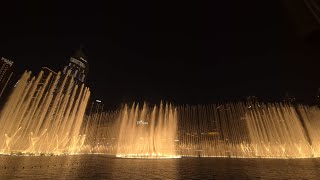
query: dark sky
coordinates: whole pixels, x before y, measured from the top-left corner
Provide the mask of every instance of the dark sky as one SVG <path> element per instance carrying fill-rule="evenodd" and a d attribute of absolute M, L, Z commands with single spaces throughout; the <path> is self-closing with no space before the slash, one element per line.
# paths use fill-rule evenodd
<path fill-rule="evenodd" d="M 319 71 L 320 66 L 317 39 L 309 34 L 318 26 L 313 19 L 309 17 L 310 13 L 303 13 L 305 9 L 299 4 L 292 4 L 288 1 L 271 0 L 267 1 L 246 0 L 246 1 L 231 0 L 227 1 L 204 1 L 178 2 L 152 1 L 138 2 L 134 1 L 113 3 L 93 3 L 89 0 L 85 3 L 41 4 L 31 2 L 25 3 L 1 4 L 0 15 L 1 32 L 0 37 L 0 55 L 15 61 L 15 73 L 18 77 L 26 69 L 38 72 L 41 66 L 47 66 L 57 71 L 63 68 L 72 54 L 83 44 L 90 66 L 89 78 L 88 82 L 94 98 L 102 99 L 109 106 L 119 104 L 124 101 L 145 100 L 152 102 L 157 102 L 161 99 L 167 100 L 180 104 L 212 103 L 220 101 L 240 100 L 249 95 L 254 95 L 265 101 L 280 100 L 287 91 L 302 101 L 311 100 L 320 86 Z"/>

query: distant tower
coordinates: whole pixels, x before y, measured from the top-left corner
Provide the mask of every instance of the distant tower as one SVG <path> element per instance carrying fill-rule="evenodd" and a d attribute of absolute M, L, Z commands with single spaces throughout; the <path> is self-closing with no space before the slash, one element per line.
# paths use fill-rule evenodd
<path fill-rule="evenodd" d="M 12 70 L 13 61 L 11 61 L 7 59 L 2 57 L 0 63 L 0 97 L 1 97 L 11 77 L 13 73 Z"/>
<path fill-rule="evenodd" d="M 316 95 L 316 102 L 319 107 L 320 105 L 320 89 L 319 87 Z"/>
<path fill-rule="evenodd" d="M 46 80 L 51 73 L 51 77 L 48 81 L 47 88 L 49 89 L 52 85 L 54 81 L 55 77 L 56 79 L 57 74 L 56 72 L 47 67 L 42 67 L 41 70 L 43 71 L 43 75 L 39 83 L 40 86 L 44 86 Z"/>
<path fill-rule="evenodd" d="M 74 78 L 75 84 L 78 84 L 85 83 L 87 78 L 89 68 L 88 65 L 87 59 L 83 52 L 81 48 L 80 48 L 70 59 L 68 63 L 64 68 L 62 73 L 65 75 L 69 72 L 70 76 L 73 76 Z"/>

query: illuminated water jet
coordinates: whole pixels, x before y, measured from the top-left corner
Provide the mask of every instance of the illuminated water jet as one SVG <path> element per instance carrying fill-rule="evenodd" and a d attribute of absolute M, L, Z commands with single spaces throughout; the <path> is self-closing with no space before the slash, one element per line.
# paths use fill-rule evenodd
<path fill-rule="evenodd" d="M 52 72 L 45 78 L 42 70 L 37 77 L 32 77 L 30 72 L 26 71 L 22 76 L 5 105 L 0 114 L 0 138 L 0 154 L 22 153 L 25 154 L 74 154 L 79 152 L 84 142 L 85 136 L 81 136 L 80 131 L 87 103 L 91 92 L 83 84 L 79 86 L 74 84 L 72 77 L 68 75 L 62 76 L 59 72 L 54 78 Z"/>
<path fill-rule="evenodd" d="M 177 157 L 175 149 L 176 149 L 175 144 L 177 124 L 177 113 L 175 109 L 170 105 L 166 105 L 160 104 L 160 107 L 154 106 L 153 108 L 149 108 L 145 103 L 142 108 L 143 109 L 139 109 L 139 105 L 132 105 L 131 107 L 125 106 L 120 112 L 118 122 L 120 123 L 119 130 L 119 134 L 117 142 L 117 150 L 116 157 L 133 158 L 155 158 L 159 159 L 166 158 L 173 158 Z"/>
<path fill-rule="evenodd" d="M 0 114 L 0 154 L 27 155 L 50 155 L 67 154 L 71 155 L 87 153 L 94 154 L 105 154 L 123 158 L 134 158 L 157 159 L 188 157 L 219 157 L 242 158 L 305 158 L 320 157 L 320 109 L 316 107 L 278 103 L 235 103 L 189 106 L 176 106 L 165 104 L 150 106 L 145 103 L 141 106 L 137 104 L 125 105 L 113 112 L 100 112 L 84 116 L 86 107 L 90 94 L 90 90 L 82 85 L 75 85 L 71 76 L 62 76 L 59 72 L 55 77 L 51 74 L 43 79 L 43 71 L 36 77 L 32 77 L 30 72 L 25 72 L 22 76 L 9 99 Z"/>
<path fill-rule="evenodd" d="M 231 104 L 200 106 L 184 106 L 179 109 L 179 125 L 181 154 L 185 156 L 216 157 L 246 157 L 250 158 L 254 157 L 265 158 L 302 158 L 319 157 L 319 142 L 314 139 L 319 139 L 319 126 L 311 126 L 320 123 L 315 119 L 311 119 L 305 118 L 312 113 L 320 112 L 318 108 L 314 107 L 302 106 L 295 107 L 291 105 L 278 103 L 272 104 L 253 104 L 249 105 L 245 103 L 235 103 Z M 301 118 L 298 113 L 303 113 Z M 309 142 L 308 137 L 311 139 L 312 143 Z M 195 151 L 200 148 L 203 151 Z M 306 128 L 302 125 L 306 123 Z"/>
<path fill-rule="evenodd" d="M 219 157 L 242 158 L 305 158 L 320 157 L 320 123 L 318 120 L 320 113 L 320 108 L 301 105 L 293 106 L 289 104 L 273 103 L 248 104 L 246 103 L 230 103 L 228 104 L 213 105 L 181 106 L 175 107 L 168 105 L 164 108 L 162 106 L 151 108 L 145 105 L 140 109 L 138 105 L 126 106 L 115 112 L 104 112 L 98 115 L 92 115 L 90 128 L 94 126 L 94 133 L 89 133 L 95 138 L 94 145 L 85 143 L 84 147 L 96 153 L 105 153 L 119 157 L 132 158 L 148 158 L 165 156 L 170 157 Z M 161 142 L 162 138 L 167 136 L 171 137 L 165 142 Z M 165 120 L 165 115 L 169 120 Z"/>

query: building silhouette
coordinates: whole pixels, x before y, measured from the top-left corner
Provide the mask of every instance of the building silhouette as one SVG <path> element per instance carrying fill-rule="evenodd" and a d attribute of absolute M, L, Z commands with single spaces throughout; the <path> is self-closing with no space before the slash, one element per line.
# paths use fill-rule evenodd
<path fill-rule="evenodd" d="M 85 83 L 87 78 L 89 68 L 88 65 L 89 65 L 86 57 L 82 50 L 83 49 L 79 49 L 73 56 L 71 56 L 69 60 L 67 65 L 64 68 L 62 72 L 63 75 L 68 75 L 68 74 L 74 78 L 74 84 L 78 84 Z"/>
<path fill-rule="evenodd" d="M 51 74 L 51 77 L 48 81 L 47 89 L 48 88 L 50 88 L 53 84 L 55 77 L 56 79 L 57 73 L 51 69 L 47 67 L 43 67 L 42 66 L 41 71 L 43 71 L 43 74 L 41 79 L 39 83 L 39 86 L 44 86 L 45 83 L 50 74 Z"/>
<path fill-rule="evenodd" d="M 12 71 L 13 61 L 11 61 L 7 59 L 2 57 L 0 63 L 0 99 L 2 95 L 7 86 L 7 85 L 10 80 L 13 73 Z"/>
<path fill-rule="evenodd" d="M 318 90 L 316 94 L 315 101 L 316 101 L 316 105 L 320 106 L 320 88 L 318 88 Z"/>

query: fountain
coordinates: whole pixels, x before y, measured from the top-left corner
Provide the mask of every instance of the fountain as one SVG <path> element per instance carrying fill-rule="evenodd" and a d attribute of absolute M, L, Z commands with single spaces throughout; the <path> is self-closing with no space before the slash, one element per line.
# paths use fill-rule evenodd
<path fill-rule="evenodd" d="M 145 103 L 142 107 L 138 104 L 128 105 L 124 105 L 121 109 L 114 112 L 110 112 L 96 113 L 86 118 L 86 133 L 88 136 L 83 149 L 87 149 L 86 152 L 107 154 L 122 158 L 142 158 L 153 159 L 176 158 L 181 158 L 177 154 L 176 150 L 177 148 L 177 111 L 172 105 L 159 103 L 161 105 L 151 107 Z"/>
<path fill-rule="evenodd" d="M 319 140 L 320 136 L 318 122 L 317 118 L 320 112 L 320 108 L 300 105 L 297 107 L 287 104 L 275 103 L 249 105 L 245 103 L 230 103 L 230 104 L 199 106 L 183 106 L 178 108 L 179 120 L 179 125 L 181 154 L 185 156 L 218 157 L 256 158 L 302 158 L 319 157 Z"/>
<path fill-rule="evenodd" d="M 318 118 L 320 114 L 320 108 L 301 105 L 297 106 L 279 103 L 263 103 L 257 104 L 237 103 L 229 103 L 227 104 L 219 104 L 191 106 L 187 105 L 175 107 L 161 104 L 152 108 L 144 104 L 142 108 L 134 104 L 132 106 L 124 105 L 120 110 L 113 112 L 104 112 L 92 115 L 87 122 L 87 126 L 88 141 L 84 143 L 84 147 L 91 150 L 90 153 L 99 153 L 113 155 L 118 157 L 133 158 L 188 157 L 221 157 L 244 158 L 304 158 L 319 157 L 320 145 L 320 135 Z"/>
<path fill-rule="evenodd" d="M 64 77 L 60 72 L 54 77 L 51 72 L 46 78 L 42 70 L 37 77 L 31 77 L 31 71 L 26 71 L 21 77 L 5 105 L 0 114 L 0 138 L 0 154 L 18 153 L 31 154 L 63 154 L 61 153 L 73 154 L 78 153 L 83 144 L 85 136 L 81 136 L 80 130 L 86 107 L 90 94 L 90 90 L 83 85 L 79 86 L 74 84 L 72 77 L 68 74 Z"/>
<path fill-rule="evenodd" d="M 85 116 L 85 111 L 90 94 L 90 90 L 83 85 L 76 85 L 71 76 L 59 73 L 55 75 L 51 74 L 47 76 L 41 71 L 37 77 L 32 77 L 31 72 L 26 71 L 20 79 L 2 110 L 0 114 L 0 154 L 30 154 L 34 155 L 51 154 L 64 154 L 101 153 L 123 158 L 143 158 L 154 159 L 188 157 L 223 157 L 246 158 L 303 158 L 320 157 L 320 109 L 316 107 L 278 103 L 232 103 L 190 106 L 189 105 L 177 106 L 160 103 L 160 105 L 150 106 L 145 103 L 142 106 L 138 104 L 124 105 L 115 112 L 98 112 Z"/>
<path fill-rule="evenodd" d="M 175 142 L 176 136 L 177 121 L 177 117 L 176 110 L 170 105 L 166 104 L 165 106 L 161 103 L 159 107 L 155 106 L 153 108 L 149 108 L 145 103 L 141 110 L 138 105 L 133 104 L 130 108 L 126 104 L 120 112 L 120 115 L 118 121 L 120 123 L 119 130 L 119 134 L 117 142 L 117 152 L 115 156 L 125 158 L 180 158 L 176 154 Z"/>

